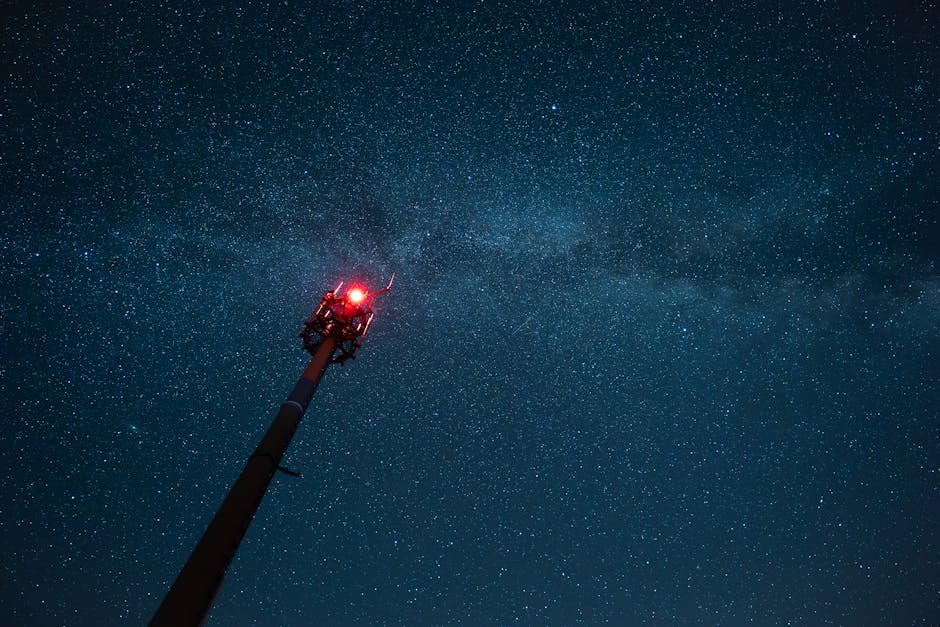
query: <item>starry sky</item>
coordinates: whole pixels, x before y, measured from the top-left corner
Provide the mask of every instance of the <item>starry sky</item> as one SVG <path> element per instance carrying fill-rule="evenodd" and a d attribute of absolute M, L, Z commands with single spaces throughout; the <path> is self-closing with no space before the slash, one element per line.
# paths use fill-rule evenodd
<path fill-rule="evenodd" d="M 358 359 L 328 371 L 284 461 L 304 477 L 277 476 L 228 574 L 209 625 L 417 624 L 936 624 L 940 617 L 940 367 L 938 10 L 935 2 L 506 2 L 283 2 L 9 3 L 0 18 L 0 445 L 0 625 L 143 624 L 150 617 L 307 360 L 296 334 L 323 292 L 344 279 L 378 287 L 397 274 Z"/>

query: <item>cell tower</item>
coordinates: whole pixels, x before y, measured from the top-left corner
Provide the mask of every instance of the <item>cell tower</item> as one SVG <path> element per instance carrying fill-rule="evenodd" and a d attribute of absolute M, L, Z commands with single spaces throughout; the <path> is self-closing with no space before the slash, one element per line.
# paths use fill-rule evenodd
<path fill-rule="evenodd" d="M 327 366 L 332 363 L 342 363 L 356 355 L 374 318 L 371 303 L 374 297 L 391 290 L 394 273 L 387 287 L 374 292 L 352 285 L 340 296 L 341 284 L 324 295 L 319 305 L 305 322 L 300 334 L 305 348 L 312 356 L 311 360 L 229 492 L 150 622 L 153 627 L 177 627 L 203 624 L 220 590 L 226 572 L 276 471 L 297 475 L 281 466 L 281 460 L 307 408 Z"/>

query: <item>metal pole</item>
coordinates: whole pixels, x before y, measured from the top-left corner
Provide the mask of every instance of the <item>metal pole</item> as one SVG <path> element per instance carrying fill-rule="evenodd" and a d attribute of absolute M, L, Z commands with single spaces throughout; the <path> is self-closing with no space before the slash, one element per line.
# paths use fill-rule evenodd
<path fill-rule="evenodd" d="M 281 406 L 279 412 L 228 494 L 149 624 L 153 627 L 181 627 L 201 625 L 205 621 L 221 587 L 225 573 L 239 546 L 273 477 L 327 366 L 330 362 L 337 345 L 337 337 L 327 333 L 287 400 Z"/>

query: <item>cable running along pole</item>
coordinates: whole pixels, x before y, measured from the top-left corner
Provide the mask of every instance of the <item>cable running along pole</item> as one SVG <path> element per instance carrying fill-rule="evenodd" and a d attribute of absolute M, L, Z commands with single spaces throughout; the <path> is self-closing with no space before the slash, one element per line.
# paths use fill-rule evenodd
<path fill-rule="evenodd" d="M 305 349 L 311 353 L 312 358 L 288 398 L 281 406 L 273 421 L 204 533 L 150 622 L 151 627 L 180 627 L 200 625 L 205 621 L 223 582 L 224 576 L 276 471 L 297 475 L 281 466 L 281 460 L 307 408 L 327 366 L 332 363 L 342 363 L 353 357 L 361 346 L 374 317 L 370 300 L 391 289 L 394 273 L 387 287 L 374 293 L 353 285 L 340 296 L 341 284 L 324 295 L 318 306 L 306 321 L 300 334 Z"/>

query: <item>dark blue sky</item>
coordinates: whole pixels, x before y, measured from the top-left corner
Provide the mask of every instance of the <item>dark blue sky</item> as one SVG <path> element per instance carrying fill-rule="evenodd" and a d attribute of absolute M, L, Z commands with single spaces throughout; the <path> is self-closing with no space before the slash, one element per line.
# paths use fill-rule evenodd
<path fill-rule="evenodd" d="M 0 403 L 0 623 L 20 625 L 142 624 L 148 620 L 306 361 L 295 333 L 323 292 L 345 278 L 380 286 L 394 270 L 398 277 L 357 360 L 329 371 L 285 459 L 303 478 L 277 477 L 242 545 L 208 624 L 937 624 L 940 574 L 940 434 L 937 355 L 940 330 L 937 6 L 933 3 L 713 2 L 636 7 L 618 3 L 252 3 L 244 8 L 196 3 L 122 3 L 93 10 L 43 2 L 4 8 L 0 23 Z"/>

